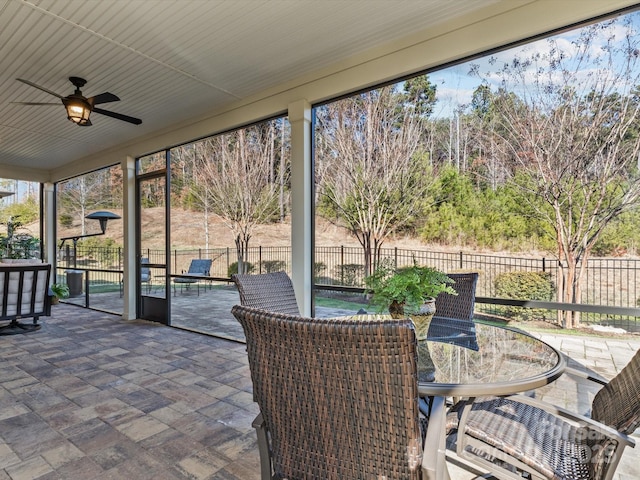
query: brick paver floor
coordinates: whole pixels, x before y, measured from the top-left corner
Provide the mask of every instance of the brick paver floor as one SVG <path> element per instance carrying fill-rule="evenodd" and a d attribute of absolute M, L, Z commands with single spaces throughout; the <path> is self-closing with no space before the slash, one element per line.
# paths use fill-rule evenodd
<path fill-rule="evenodd" d="M 250 480 L 259 478 L 259 459 L 251 423 L 256 414 L 244 344 L 141 321 L 123 321 L 117 316 L 66 305 L 54 306 L 52 317 L 42 319 L 43 328 L 33 333 L 0 337 L 0 479 L 26 480 L 187 479 L 229 479 Z M 570 355 L 576 362 L 606 377 L 613 376 L 640 346 L 640 338 L 623 340 L 541 335 L 542 339 Z M 553 384 L 535 392 L 542 397 L 579 411 L 587 409 L 592 390 L 564 376 Z M 617 480 L 640 479 L 640 447 L 625 453 Z M 451 467 L 453 480 L 474 478 L 468 472 Z"/>

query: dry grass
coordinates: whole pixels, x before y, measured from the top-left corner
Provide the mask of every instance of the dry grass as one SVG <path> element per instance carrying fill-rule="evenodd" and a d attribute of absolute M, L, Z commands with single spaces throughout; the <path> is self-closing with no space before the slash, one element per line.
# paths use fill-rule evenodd
<path fill-rule="evenodd" d="M 205 239 L 204 219 L 201 212 L 194 212 L 181 209 L 171 209 L 171 248 L 205 248 Z M 284 224 L 257 225 L 251 240 L 252 246 L 287 246 L 291 245 L 290 234 L 291 228 L 288 218 Z M 163 246 L 164 228 L 164 211 L 160 208 L 145 209 L 142 222 L 143 240 L 147 248 L 157 248 Z M 358 242 L 347 230 L 320 219 L 316 225 L 316 246 L 359 246 Z M 218 216 L 211 216 L 209 220 L 210 248 L 235 246 L 232 232 Z M 388 247 L 411 248 L 427 248 L 419 240 L 409 237 L 392 239 L 384 244 Z M 106 236 L 122 245 L 123 239 L 123 223 L 121 219 L 109 222 Z M 71 228 L 58 227 L 59 238 L 80 233 L 80 226 L 77 221 Z M 98 223 L 87 222 L 87 233 L 98 231 Z M 33 235 L 39 235 L 39 227 L 37 223 L 26 227 Z M 122 215 L 119 209 L 109 209 L 114 213 Z M 445 247 L 439 247 L 442 251 Z"/>

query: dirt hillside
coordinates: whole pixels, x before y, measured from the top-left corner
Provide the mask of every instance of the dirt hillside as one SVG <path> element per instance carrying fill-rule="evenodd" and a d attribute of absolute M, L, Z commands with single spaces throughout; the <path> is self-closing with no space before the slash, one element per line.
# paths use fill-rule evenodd
<path fill-rule="evenodd" d="M 201 213 L 174 208 L 171 213 L 171 248 L 205 248 L 204 220 Z M 344 229 L 319 218 L 316 225 L 316 246 L 360 246 L 356 239 Z M 251 241 L 251 246 L 290 246 L 290 223 L 257 226 Z M 162 245 L 164 234 L 164 213 L 161 208 L 145 209 L 143 221 L 143 241 L 145 248 L 157 248 Z M 230 230 L 218 216 L 211 216 L 209 220 L 209 240 L 211 248 L 234 247 L 234 239 Z M 435 245 L 424 244 L 414 237 L 395 237 L 385 242 L 385 248 L 428 249 L 440 251 L 472 251 L 467 247 Z M 109 221 L 106 236 L 112 238 L 118 243 L 123 243 L 123 220 Z M 59 227 L 58 237 L 62 237 L 80 234 L 80 224 L 76 222 L 69 228 Z M 87 233 L 99 232 L 99 222 L 88 220 L 86 225 Z M 35 223 L 24 228 L 35 236 L 39 236 L 39 225 Z M 474 249 L 473 253 L 501 253 Z M 119 209 L 109 209 L 114 213 L 122 215 Z M 533 256 L 545 255 L 535 252 L 529 252 Z"/>

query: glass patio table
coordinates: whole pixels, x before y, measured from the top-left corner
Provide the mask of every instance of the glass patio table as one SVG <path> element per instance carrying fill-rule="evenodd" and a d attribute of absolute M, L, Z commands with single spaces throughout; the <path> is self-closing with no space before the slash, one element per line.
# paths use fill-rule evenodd
<path fill-rule="evenodd" d="M 427 480 L 445 480 L 450 478 L 446 463 L 446 397 L 469 398 L 483 396 L 515 394 L 538 388 L 553 382 L 564 373 L 566 366 L 565 357 L 557 350 L 541 340 L 516 330 L 456 319 L 435 316 L 430 323 L 426 339 L 418 341 L 418 395 L 430 398 L 429 420 L 426 434 L 423 465 L 427 468 Z M 388 315 L 370 314 L 348 316 L 353 319 L 370 320 L 392 318 Z"/>
<path fill-rule="evenodd" d="M 473 324 L 440 317 L 433 320 L 426 340 L 418 341 L 418 370 L 419 392 L 422 397 L 429 397 L 431 402 L 429 420 L 425 443 L 425 458 L 429 479 L 449 479 L 445 451 L 446 397 L 473 397 L 489 395 L 505 395 L 523 392 L 540 387 L 552 382 L 562 375 L 566 367 L 564 356 L 548 344 L 527 334 L 510 329 L 481 324 Z"/>

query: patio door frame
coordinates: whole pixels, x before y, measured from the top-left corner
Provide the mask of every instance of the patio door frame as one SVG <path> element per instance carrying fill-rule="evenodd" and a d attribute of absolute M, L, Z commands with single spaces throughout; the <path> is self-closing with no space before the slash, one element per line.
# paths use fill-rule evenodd
<path fill-rule="evenodd" d="M 163 178 L 165 183 L 165 209 L 164 216 L 165 220 L 164 233 L 165 264 L 157 264 L 153 263 L 145 264 L 145 268 L 150 268 L 153 273 L 153 268 L 161 268 L 165 270 L 164 289 L 164 298 L 144 294 L 145 287 L 140 281 L 136 281 L 136 302 L 137 318 L 149 320 L 171 326 L 171 291 L 170 214 L 170 194 L 171 190 L 169 160 L 169 150 L 165 150 L 165 168 L 145 173 L 139 173 L 139 158 L 136 162 L 136 279 L 141 279 L 142 237 L 142 207 L 140 199 L 141 190 L 140 185 L 146 181 Z"/>

